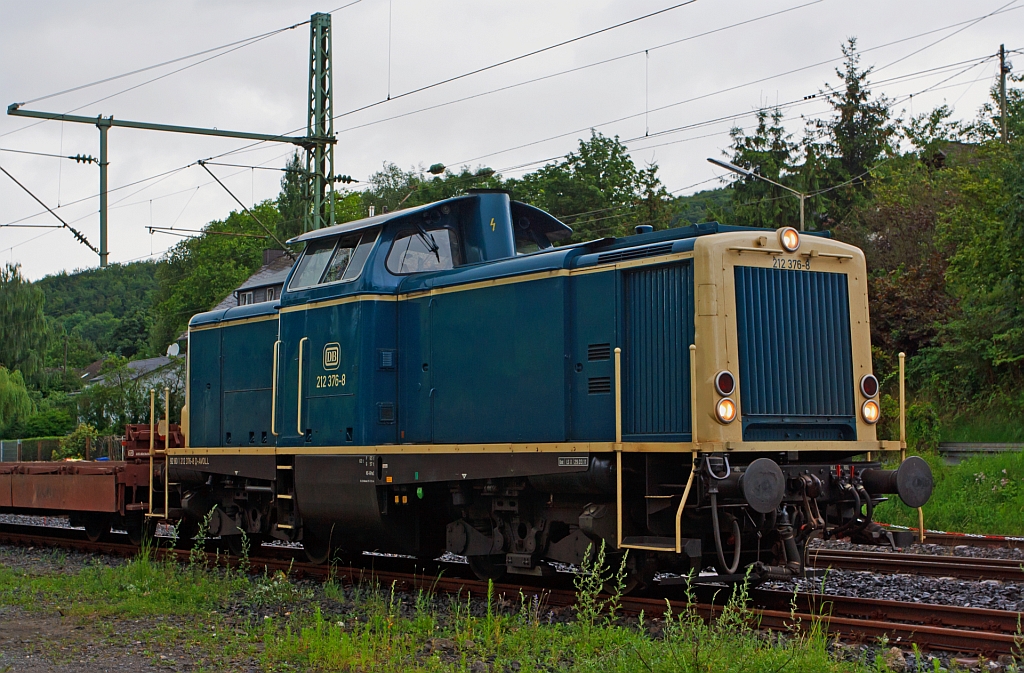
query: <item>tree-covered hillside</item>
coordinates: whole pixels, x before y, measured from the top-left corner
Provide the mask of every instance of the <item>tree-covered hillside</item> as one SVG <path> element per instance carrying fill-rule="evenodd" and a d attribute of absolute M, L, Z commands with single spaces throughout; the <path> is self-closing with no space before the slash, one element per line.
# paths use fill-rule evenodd
<path fill-rule="evenodd" d="M 913 436 L 932 443 L 943 432 L 962 432 L 973 418 L 1024 436 L 1014 419 L 1024 417 L 1024 92 L 1014 76 L 1008 93 L 1007 138 L 1000 137 L 1001 120 L 995 101 L 983 107 L 972 122 L 952 122 L 952 111 L 945 107 L 904 119 L 892 100 L 871 93 L 871 68 L 863 64 L 853 39 L 841 47 L 846 60 L 820 92 L 831 112 L 807 121 L 799 134 L 785 125 L 786 109 L 760 109 L 753 130 L 734 129 L 724 158 L 807 195 L 806 227 L 826 230 L 865 249 L 869 267 L 875 370 L 884 381 L 888 418 L 892 418 L 897 352 L 907 352 Z M 122 372 L 127 359 L 159 355 L 185 328 L 190 317 L 215 305 L 261 265 L 262 251 L 303 231 L 300 161 L 297 154 L 289 163 L 278 198 L 260 203 L 251 214 L 234 211 L 207 225 L 203 234 L 181 241 L 159 260 L 56 275 L 29 284 L 9 265 L 0 276 L 0 433 L 61 413 L 114 430 L 130 417 L 138 402 L 127 389 L 108 399 L 93 393 L 76 394 L 81 385 L 74 370 L 100 358 L 108 359 L 108 372 Z M 461 194 L 474 187 L 505 188 L 516 198 L 547 210 L 574 228 L 573 241 L 629 234 L 638 223 L 661 228 L 709 221 L 774 228 L 798 224 L 799 202 L 790 192 L 751 176 L 687 196 L 672 196 L 660 181 L 658 165 L 638 166 L 620 139 L 594 132 L 563 158 L 516 178 L 501 176 L 485 166 L 403 168 L 388 162 L 359 191 L 339 191 L 336 206 L 337 222 L 426 203 Z"/>

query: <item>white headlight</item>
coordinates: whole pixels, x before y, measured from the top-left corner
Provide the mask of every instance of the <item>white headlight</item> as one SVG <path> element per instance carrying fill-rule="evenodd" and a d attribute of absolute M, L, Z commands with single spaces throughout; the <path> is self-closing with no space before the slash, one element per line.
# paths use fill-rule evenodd
<path fill-rule="evenodd" d="M 716 416 L 719 421 L 724 424 L 730 423 L 735 419 L 737 411 L 734 401 L 730 398 L 722 398 L 716 405 Z"/>
<path fill-rule="evenodd" d="M 869 399 L 862 404 L 862 416 L 865 421 L 870 424 L 876 424 L 880 418 L 880 408 L 878 402 L 873 399 Z"/>
<path fill-rule="evenodd" d="M 780 243 L 784 250 L 791 253 L 795 252 L 799 249 L 800 243 L 800 236 L 798 231 L 791 227 L 785 227 L 779 230 L 779 237 Z"/>

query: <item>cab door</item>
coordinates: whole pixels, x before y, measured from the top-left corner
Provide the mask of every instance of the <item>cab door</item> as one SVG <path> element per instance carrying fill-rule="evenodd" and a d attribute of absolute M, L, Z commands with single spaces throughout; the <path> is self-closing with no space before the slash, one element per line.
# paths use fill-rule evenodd
<path fill-rule="evenodd" d="M 310 351 L 309 339 L 306 333 L 307 310 L 303 307 L 293 307 L 298 310 L 282 309 L 280 319 L 280 334 L 277 346 L 277 377 L 274 426 L 279 446 L 300 446 L 306 443 L 308 405 L 306 401 L 308 394 Z"/>

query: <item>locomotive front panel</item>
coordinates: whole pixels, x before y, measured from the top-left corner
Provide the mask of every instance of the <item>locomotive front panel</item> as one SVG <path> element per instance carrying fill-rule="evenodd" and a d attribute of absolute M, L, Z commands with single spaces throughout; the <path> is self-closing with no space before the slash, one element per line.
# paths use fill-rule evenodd
<path fill-rule="evenodd" d="M 798 249 L 786 251 L 775 232 L 770 237 L 756 232 L 728 232 L 696 241 L 695 253 L 699 303 L 696 336 L 698 356 L 698 438 L 728 451 L 839 451 L 850 455 L 883 449 L 876 439 L 874 419 L 865 415 L 864 404 L 868 399 L 859 382 L 872 372 L 867 301 L 867 274 L 863 253 L 855 247 L 823 237 L 800 235 Z M 717 405 L 726 397 L 734 403 L 735 422 L 722 418 Z M 721 371 L 732 377 L 734 389 L 724 396 L 715 384 Z"/>

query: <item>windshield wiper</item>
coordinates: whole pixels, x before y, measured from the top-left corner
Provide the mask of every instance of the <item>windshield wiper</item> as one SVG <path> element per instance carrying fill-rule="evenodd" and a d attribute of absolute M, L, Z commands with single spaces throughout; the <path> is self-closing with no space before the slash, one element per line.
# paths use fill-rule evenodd
<path fill-rule="evenodd" d="M 434 254 L 438 261 L 440 263 L 439 247 L 432 235 L 426 231 L 422 224 L 417 222 L 416 225 L 419 235 L 430 252 Z"/>

